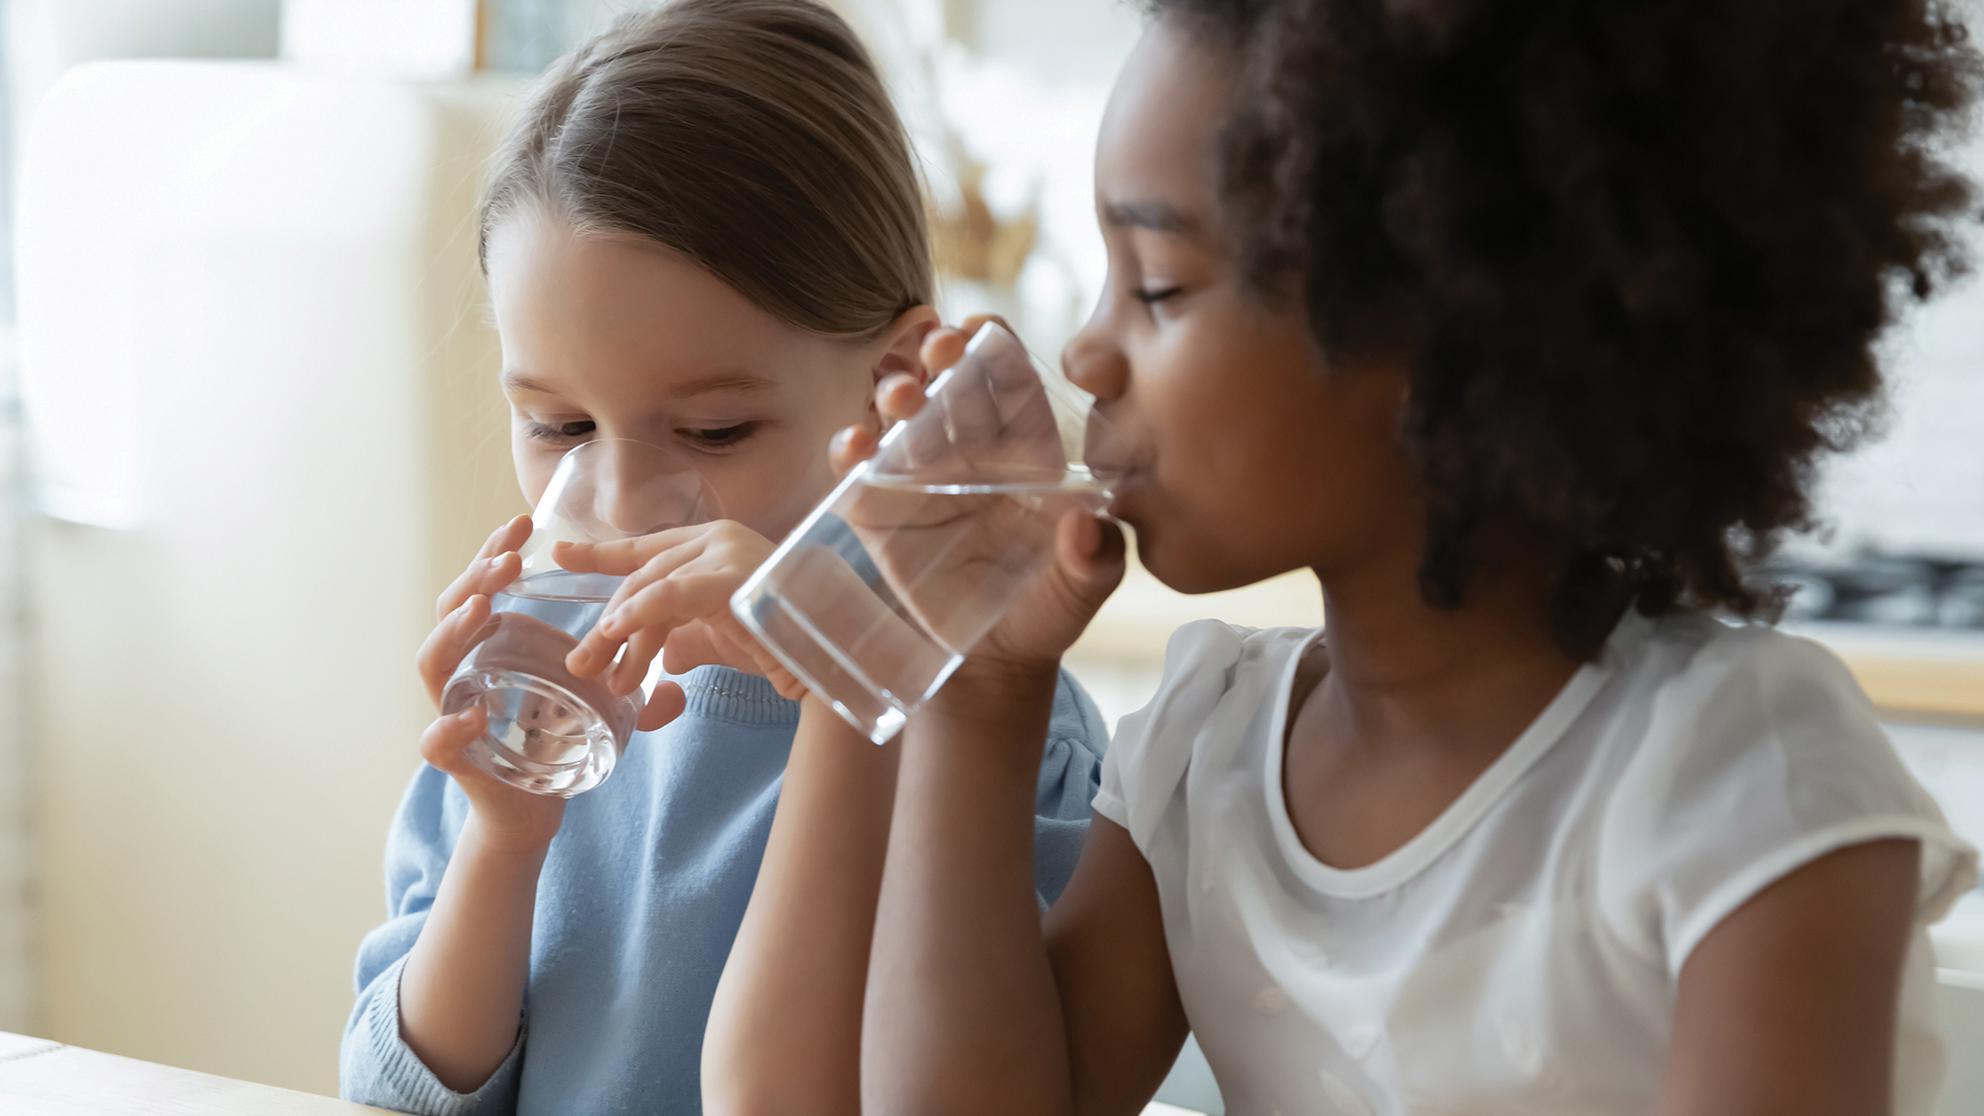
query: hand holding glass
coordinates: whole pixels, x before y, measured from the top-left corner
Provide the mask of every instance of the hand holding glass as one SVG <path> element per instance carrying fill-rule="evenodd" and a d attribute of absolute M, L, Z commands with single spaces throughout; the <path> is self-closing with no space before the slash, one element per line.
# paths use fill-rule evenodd
<path fill-rule="evenodd" d="M 550 557 L 556 541 L 601 542 L 635 537 L 717 518 L 715 500 L 699 475 L 668 449 L 627 440 L 601 439 L 578 446 L 562 458 L 533 515 L 533 532 L 521 549 L 522 569 L 516 581 L 492 599 L 491 618 L 443 691 L 443 713 L 455 713 L 479 702 L 487 708 L 487 731 L 469 753 L 478 766 L 515 787 L 541 794 L 567 798 L 597 786 L 611 774 L 661 673 L 655 668 L 631 695 L 612 694 L 603 676 L 577 678 L 565 667 L 565 657 L 595 625 L 623 578 L 601 574 L 567 572 Z"/>
<path fill-rule="evenodd" d="M 869 738 L 884 743 L 937 691 L 1053 554 L 1055 525 L 1071 507 L 1097 513 L 1110 501 L 1106 480 L 1090 468 L 1108 432 L 1086 394 L 1036 363 L 1015 336 L 994 322 L 975 334 L 961 361 L 931 384 L 923 409 L 890 430 L 871 459 L 857 466 L 734 597 L 732 609 L 763 645 Z"/>

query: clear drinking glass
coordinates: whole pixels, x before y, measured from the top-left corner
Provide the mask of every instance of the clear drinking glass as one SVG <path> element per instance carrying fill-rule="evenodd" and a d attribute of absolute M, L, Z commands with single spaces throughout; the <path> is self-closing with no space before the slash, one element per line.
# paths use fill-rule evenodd
<path fill-rule="evenodd" d="M 733 611 L 755 636 L 810 688 L 879 745 L 894 736 L 911 713 L 938 690 L 1024 587 L 1051 559 L 1056 523 L 1070 507 L 1098 513 L 1109 503 L 1108 470 L 1101 464 L 1108 429 L 1094 414 L 1092 398 L 1037 363 L 1012 333 L 990 322 L 973 337 L 962 360 L 933 383 L 922 411 L 888 431 L 873 458 L 854 469 L 732 598 Z"/>
<path fill-rule="evenodd" d="M 470 750 L 478 766 L 517 788 L 565 798 L 596 787 L 609 776 L 660 673 L 658 664 L 632 695 L 614 695 L 605 684 L 606 672 L 580 679 L 565 669 L 564 659 L 600 618 L 623 578 L 565 571 L 551 559 L 553 543 L 612 541 L 717 519 L 716 501 L 699 474 L 670 450 L 639 442 L 604 438 L 577 446 L 562 458 L 533 515 L 533 532 L 521 549 L 522 569 L 518 579 L 492 599 L 492 616 L 444 689 L 443 713 L 456 713 L 478 702 L 487 707 L 487 732 Z"/>

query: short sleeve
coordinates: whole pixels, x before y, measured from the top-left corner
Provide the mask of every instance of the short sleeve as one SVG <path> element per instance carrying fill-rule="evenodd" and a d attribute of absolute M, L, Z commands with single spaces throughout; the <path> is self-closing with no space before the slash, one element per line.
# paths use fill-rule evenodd
<path fill-rule="evenodd" d="M 1236 670 L 1246 655 L 1251 630 L 1209 620 L 1190 623 L 1174 633 L 1167 646 L 1164 667 L 1156 694 L 1145 707 L 1122 718 L 1102 766 L 1100 785 L 1093 800 L 1094 812 L 1124 828 L 1148 856 L 1149 842 L 1164 808 L 1181 786 L 1197 737 L 1230 687 Z"/>
<path fill-rule="evenodd" d="M 1953 834 L 1931 797 L 1914 781 L 1880 727 L 1874 708 L 1842 662 L 1819 645 L 1761 628 L 1732 629 L 1705 642 L 1672 677 L 1642 696 L 1634 731 L 1644 732 L 1612 793 L 1598 852 L 1598 893 L 1603 918 L 1645 956 L 1658 957 L 1675 978 L 1697 945 L 1730 914 L 1777 880 L 1831 852 L 1880 839 L 1915 839 L 1921 848 L 1916 917 L 1925 925 L 1940 919 L 1977 878 L 1977 852 Z"/>

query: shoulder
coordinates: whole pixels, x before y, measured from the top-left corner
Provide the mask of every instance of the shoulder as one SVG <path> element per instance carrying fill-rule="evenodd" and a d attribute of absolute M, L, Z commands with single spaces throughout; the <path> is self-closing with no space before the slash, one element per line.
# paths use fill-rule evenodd
<path fill-rule="evenodd" d="M 1200 723 L 1232 695 L 1250 696 L 1273 687 L 1289 660 L 1315 639 L 1315 628 L 1241 628 L 1213 620 L 1201 620 L 1178 629 L 1165 649 L 1165 671 L 1143 719 L 1149 723 Z"/>
<path fill-rule="evenodd" d="M 1734 626 L 1697 614 L 1647 622 L 1643 637 L 1623 653 L 1599 747 L 1614 750 L 1601 826 L 1599 891 L 1609 915 L 1674 973 L 1705 934 L 1761 889 L 1807 863 L 1846 847 L 1884 838 L 1912 838 L 1922 845 L 1919 911 L 1933 921 L 1974 878 L 1975 855 L 1950 831 L 1935 803 L 1911 775 L 1889 741 L 1871 702 L 1835 653 L 1812 641 L 1758 625 Z"/>
<path fill-rule="evenodd" d="M 1289 658 L 1308 645 L 1316 635 L 1312 629 L 1291 628 L 1257 629 L 1239 627 L 1213 619 L 1189 623 L 1175 632 L 1168 643 L 1160 684 L 1149 705 L 1134 716 L 1143 728 L 1159 725 L 1181 727 L 1201 724 L 1232 696 L 1250 697 L 1271 689 Z"/>
<path fill-rule="evenodd" d="M 1306 642 L 1310 630 L 1289 628 L 1265 630 L 1242 628 L 1211 619 L 1188 624 L 1175 631 L 1168 643 L 1158 689 L 1147 707 L 1124 718 L 1117 738 L 1119 745 L 1129 733 L 1155 720 L 1204 719 L 1242 676 L 1273 676 L 1276 663 L 1285 661 L 1285 654 Z M 1100 757 L 1109 746 L 1109 727 L 1075 676 L 1063 669 L 1057 692 L 1050 740 L 1066 738 Z"/>
<path fill-rule="evenodd" d="M 1697 613 L 1651 621 L 1645 642 L 1631 668 L 1644 694 L 1659 694 L 1668 721 L 1747 735 L 1771 735 L 1818 727 L 1879 735 L 1877 712 L 1844 663 L 1824 645 L 1762 625 L 1731 625 Z"/>
<path fill-rule="evenodd" d="M 1647 623 L 1647 635 L 1620 667 L 1619 692 L 1611 711 L 1631 752 L 1621 789 L 1661 787 L 1680 797 L 1700 795 L 1713 783 L 1730 779 L 1812 789 L 1859 780 L 1896 791 L 1916 791 L 1880 724 L 1878 712 L 1839 656 L 1820 644 L 1761 625 L 1731 625 L 1703 615 L 1683 615 Z"/>
<path fill-rule="evenodd" d="M 1170 639 L 1158 688 L 1147 705 L 1122 720 L 1105 762 L 1095 809 L 1130 831 L 1141 847 L 1147 843 L 1184 779 L 1202 740 L 1234 746 L 1258 727 L 1290 662 L 1317 637 L 1313 628 L 1250 629 L 1215 621 L 1200 621 L 1182 627 Z"/>

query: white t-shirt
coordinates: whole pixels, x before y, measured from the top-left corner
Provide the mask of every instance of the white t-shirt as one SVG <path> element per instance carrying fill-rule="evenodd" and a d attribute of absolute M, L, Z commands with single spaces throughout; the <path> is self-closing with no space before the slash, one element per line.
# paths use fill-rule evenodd
<path fill-rule="evenodd" d="M 1606 1116 L 1650 1113 L 1657 1101 L 1678 975 L 1694 947 L 1735 908 L 1786 873 L 1835 849 L 1883 837 L 1917 838 L 1922 848 L 1917 930 L 1906 969 L 1897 1062 L 1897 1116 L 1928 1114 L 1944 1067 L 1926 928 L 1976 881 L 1977 853 L 1957 838 L 1884 738 L 1871 705 L 1841 663 L 1819 646 L 1760 627 L 1733 628 L 1699 615 L 1651 621 L 1632 614 L 1527 730 L 1432 825 L 1378 863 L 1349 871 L 1326 866 L 1304 848 L 1290 822 L 1280 777 L 1291 691 L 1299 661 L 1322 632 L 1195 623 L 1172 637 L 1161 688 L 1150 706 L 1125 718 L 1106 758 L 1095 810 L 1129 832 L 1157 879 L 1169 952 L 1185 1008 L 1231 1112 L 1248 1115 Z"/>

